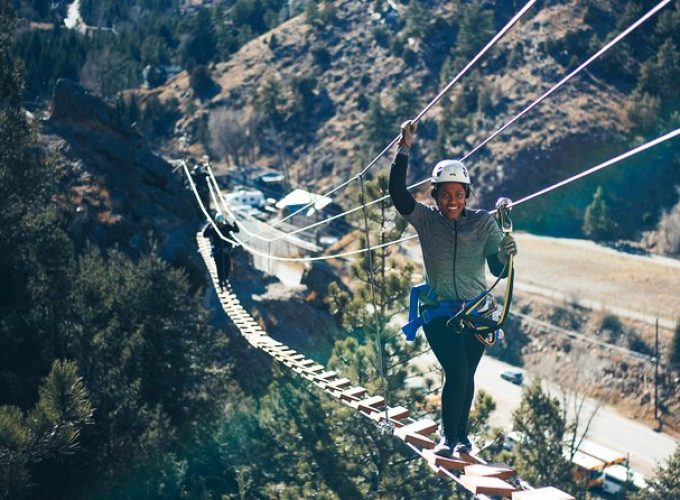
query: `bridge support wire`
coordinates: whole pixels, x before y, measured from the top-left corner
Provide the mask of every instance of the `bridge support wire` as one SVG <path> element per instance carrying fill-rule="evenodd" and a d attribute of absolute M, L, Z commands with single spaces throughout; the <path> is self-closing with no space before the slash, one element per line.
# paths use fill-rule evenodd
<path fill-rule="evenodd" d="M 324 391 L 338 402 L 354 409 L 362 416 L 378 423 L 386 417 L 394 429 L 393 436 L 399 439 L 424 461 L 432 471 L 440 476 L 451 480 L 474 497 L 483 500 L 502 497 L 524 500 L 569 499 L 573 497 L 552 487 L 532 490 L 530 486 L 515 476 L 515 471 L 506 465 L 489 463 L 475 454 L 456 455 L 452 458 L 441 457 L 431 452 L 435 445 L 434 439 L 438 424 L 429 418 L 411 419 L 409 410 L 403 406 L 388 406 L 382 396 L 371 396 L 365 388 L 352 385 L 351 381 L 319 364 L 269 336 L 241 304 L 228 281 L 224 288 L 220 287 L 216 264 L 211 255 L 211 243 L 200 231 L 197 235 L 198 250 L 206 265 L 216 292 L 223 309 L 248 343 L 253 347 L 262 350 L 300 376 Z M 550 496 L 553 491 L 558 491 L 561 496 Z"/>
<path fill-rule="evenodd" d="M 382 309 L 379 310 L 377 306 L 375 277 L 373 259 L 373 250 L 371 250 L 370 231 L 368 217 L 368 212 L 365 199 L 365 178 L 363 174 L 359 175 L 361 203 L 363 210 L 364 226 L 366 242 L 366 246 L 369 250 L 366 252 L 369 270 L 369 277 L 371 293 L 373 312 L 376 330 L 376 344 L 378 356 L 379 370 L 381 381 L 381 387 L 386 403 L 385 409 L 389 403 L 388 394 L 388 385 L 385 380 L 383 350 L 382 333 Z M 393 433 L 394 427 L 390 421 L 386 408 L 384 420 L 380 422 L 381 430 L 386 433 Z"/>

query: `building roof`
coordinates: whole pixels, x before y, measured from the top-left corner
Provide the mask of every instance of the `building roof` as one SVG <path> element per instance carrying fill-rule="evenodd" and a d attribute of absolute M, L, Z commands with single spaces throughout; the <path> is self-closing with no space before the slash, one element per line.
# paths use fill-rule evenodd
<path fill-rule="evenodd" d="M 303 214 L 310 217 L 315 211 L 319 211 L 331 203 L 331 199 L 325 196 L 318 195 L 301 189 L 296 189 L 290 193 L 276 203 L 276 207 L 280 209 L 288 209 L 293 212 L 296 211 L 309 204 L 314 204 Z"/>

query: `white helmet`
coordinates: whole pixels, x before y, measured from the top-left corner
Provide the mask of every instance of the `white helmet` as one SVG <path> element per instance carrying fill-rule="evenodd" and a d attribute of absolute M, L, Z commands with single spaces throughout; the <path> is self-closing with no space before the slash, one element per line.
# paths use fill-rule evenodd
<path fill-rule="evenodd" d="M 471 183 L 468 171 L 462 162 L 458 160 L 446 159 L 438 162 L 432 171 L 431 184 L 438 184 L 448 182 L 456 182 L 468 185 Z"/>

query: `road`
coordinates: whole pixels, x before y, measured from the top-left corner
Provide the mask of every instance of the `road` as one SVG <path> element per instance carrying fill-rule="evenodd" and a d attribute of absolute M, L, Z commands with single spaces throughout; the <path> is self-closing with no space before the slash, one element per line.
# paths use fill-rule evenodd
<path fill-rule="evenodd" d="M 588 439 L 623 454 L 630 453 L 631 468 L 647 476 L 651 475 L 657 463 L 662 462 L 671 455 L 678 442 L 672 437 L 663 433 L 658 433 L 637 422 L 619 415 L 613 408 L 604 406 L 597 411 L 588 434 Z M 497 408 L 491 417 L 491 424 L 510 431 L 512 423 L 512 412 L 518 407 L 521 400 L 522 388 L 500 378 L 500 373 L 506 370 L 515 368 L 488 356 L 484 356 L 477 371 L 476 380 L 477 390 L 482 389 L 491 395 L 496 402 Z M 415 360 L 417 365 L 423 369 L 432 366 L 436 361 L 432 353 L 428 352 Z M 598 403 L 593 400 L 586 400 L 582 414 L 582 421 L 591 415 Z M 552 394 L 560 398 L 560 388 L 544 383 L 544 387 Z M 525 384 L 530 383 L 532 378 L 530 373 L 525 372 Z"/>

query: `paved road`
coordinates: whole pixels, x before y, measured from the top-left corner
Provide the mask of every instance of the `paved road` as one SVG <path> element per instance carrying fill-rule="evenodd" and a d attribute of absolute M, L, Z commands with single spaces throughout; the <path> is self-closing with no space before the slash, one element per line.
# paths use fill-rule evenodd
<path fill-rule="evenodd" d="M 635 421 L 619 415 L 612 407 L 600 407 L 591 425 L 588 439 L 623 454 L 630 453 L 631 467 L 646 476 L 650 475 L 658 462 L 662 462 L 671 455 L 677 444 L 675 439 L 665 433 L 658 433 Z M 483 389 L 493 397 L 497 405 L 497 410 L 491 415 L 491 424 L 508 430 L 512 428 L 512 413 L 518 406 L 521 400 L 522 388 L 500 378 L 501 371 L 515 368 L 488 356 L 484 356 L 477 372 L 476 380 L 477 388 Z M 432 353 L 428 352 L 418 358 L 417 365 L 424 368 L 436 362 Z M 595 411 L 597 403 L 588 399 L 584 406 L 582 421 Z M 546 385 L 545 387 L 553 394 L 559 397 L 560 391 L 556 386 Z M 531 382 L 531 375 L 525 372 L 525 384 Z"/>

